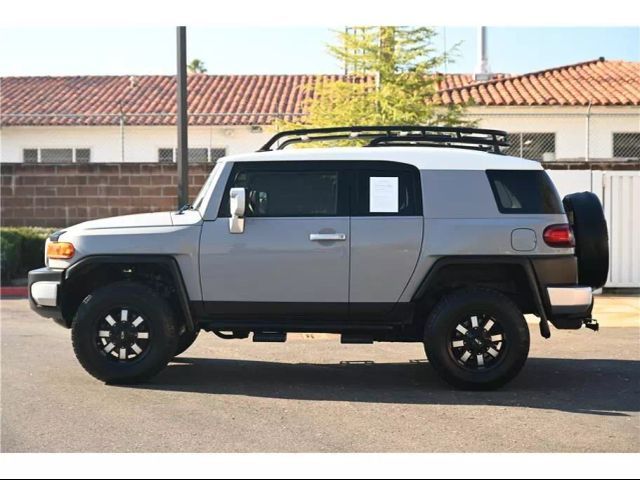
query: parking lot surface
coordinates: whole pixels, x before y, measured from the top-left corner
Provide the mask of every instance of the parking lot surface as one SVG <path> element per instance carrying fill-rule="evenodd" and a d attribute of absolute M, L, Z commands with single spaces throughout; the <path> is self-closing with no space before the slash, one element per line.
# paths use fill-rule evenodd
<path fill-rule="evenodd" d="M 73 357 L 69 331 L 31 312 L 25 300 L 2 300 L 1 425 L 0 449 L 4 452 L 482 452 L 640 452 L 640 298 L 632 298 L 601 303 L 600 320 L 607 311 L 618 312 L 621 321 L 602 321 L 602 331 L 553 331 L 551 340 L 543 340 L 533 324 L 531 357 L 519 377 L 502 390 L 482 393 L 455 391 L 435 377 L 420 344 L 340 345 L 337 336 L 292 335 L 286 344 L 255 344 L 248 340 L 225 341 L 203 332 L 194 345 L 149 384 L 128 387 L 106 386 L 86 374 Z"/>

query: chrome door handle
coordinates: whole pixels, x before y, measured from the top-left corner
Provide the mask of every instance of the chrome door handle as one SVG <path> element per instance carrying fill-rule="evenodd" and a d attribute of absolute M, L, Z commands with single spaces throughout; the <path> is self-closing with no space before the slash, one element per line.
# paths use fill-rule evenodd
<path fill-rule="evenodd" d="M 342 241 L 346 240 L 346 234 L 340 233 L 334 233 L 328 234 L 317 233 L 308 235 L 311 241 Z"/>

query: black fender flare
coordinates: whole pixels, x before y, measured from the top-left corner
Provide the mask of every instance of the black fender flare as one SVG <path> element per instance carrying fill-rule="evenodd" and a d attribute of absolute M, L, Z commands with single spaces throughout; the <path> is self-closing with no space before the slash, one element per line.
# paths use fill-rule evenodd
<path fill-rule="evenodd" d="M 93 269 L 99 266 L 108 264 L 125 263 L 140 264 L 140 263 L 160 265 L 165 266 L 172 277 L 175 283 L 176 290 L 178 295 L 178 304 L 184 317 L 185 322 L 185 326 L 188 331 L 193 331 L 197 329 L 196 323 L 192 314 L 190 307 L 189 299 L 183 277 L 180 269 L 175 258 L 168 255 L 126 255 L 93 255 L 85 257 L 73 264 L 65 270 L 63 282 L 76 278 L 88 273 Z"/>
<path fill-rule="evenodd" d="M 426 294 L 436 281 L 438 273 L 446 267 L 453 265 L 482 265 L 493 266 L 498 264 L 507 265 L 516 265 L 521 267 L 524 272 L 533 297 L 534 304 L 538 311 L 540 319 L 540 329 L 541 335 L 545 338 L 550 338 L 551 334 L 549 326 L 549 319 L 547 313 L 550 309 L 550 303 L 545 289 L 541 289 L 530 257 L 521 257 L 497 255 L 498 256 L 455 256 L 439 258 L 432 266 L 427 273 L 412 297 L 413 302 L 419 301 Z"/>

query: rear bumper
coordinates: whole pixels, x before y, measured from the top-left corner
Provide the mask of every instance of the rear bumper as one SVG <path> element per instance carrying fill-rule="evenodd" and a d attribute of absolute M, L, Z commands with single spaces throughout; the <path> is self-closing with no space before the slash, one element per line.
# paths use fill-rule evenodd
<path fill-rule="evenodd" d="M 39 269 L 30 271 L 28 275 L 28 288 L 29 302 L 31 309 L 43 317 L 52 319 L 62 326 L 68 327 L 63 317 L 60 305 L 60 287 L 63 277 L 63 270 L 57 270 L 46 267 Z"/>
<path fill-rule="evenodd" d="M 559 315 L 569 315 L 573 316 L 582 315 L 589 315 L 592 307 L 593 301 L 592 289 L 590 287 L 578 286 L 568 286 L 564 287 L 547 287 L 547 292 L 552 316 Z"/>
<path fill-rule="evenodd" d="M 533 258 L 532 262 L 546 315 L 551 323 L 558 328 L 565 329 L 576 329 L 581 327 L 584 321 L 590 319 L 593 306 L 593 300 L 592 289 L 588 286 L 580 285 L 578 279 L 577 258 L 573 255 L 558 255 Z"/>
<path fill-rule="evenodd" d="M 591 318 L 593 306 L 593 296 L 591 287 L 577 285 L 571 286 L 558 286 L 548 287 L 546 288 L 550 311 L 549 320 L 557 329 L 579 329 L 584 325 L 594 330 L 598 330 L 597 321 Z"/>
<path fill-rule="evenodd" d="M 591 317 L 593 306 L 593 298 L 592 289 L 588 286 L 580 285 L 578 278 L 577 259 L 574 255 L 564 256 L 553 256 L 538 257 L 531 260 L 534 268 L 543 305 L 547 319 L 558 329 L 579 329 L 584 325 L 593 325 L 595 321 Z"/>

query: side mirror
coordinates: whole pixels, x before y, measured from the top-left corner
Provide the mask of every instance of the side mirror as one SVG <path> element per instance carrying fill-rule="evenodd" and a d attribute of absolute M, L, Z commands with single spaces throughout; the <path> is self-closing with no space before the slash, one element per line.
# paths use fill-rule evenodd
<path fill-rule="evenodd" d="M 245 188 L 231 188 L 229 195 L 230 214 L 229 223 L 229 229 L 230 233 L 244 233 L 244 218 L 246 202 Z"/>

